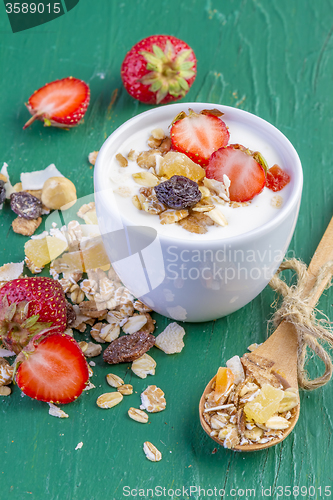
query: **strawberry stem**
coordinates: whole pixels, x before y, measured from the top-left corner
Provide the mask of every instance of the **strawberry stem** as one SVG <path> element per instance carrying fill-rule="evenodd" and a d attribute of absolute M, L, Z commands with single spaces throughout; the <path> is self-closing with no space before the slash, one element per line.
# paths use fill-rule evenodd
<path fill-rule="evenodd" d="M 27 121 L 23 127 L 23 131 L 24 130 L 30 126 L 35 120 L 40 118 L 43 114 L 44 113 L 37 113 L 35 114 Z"/>

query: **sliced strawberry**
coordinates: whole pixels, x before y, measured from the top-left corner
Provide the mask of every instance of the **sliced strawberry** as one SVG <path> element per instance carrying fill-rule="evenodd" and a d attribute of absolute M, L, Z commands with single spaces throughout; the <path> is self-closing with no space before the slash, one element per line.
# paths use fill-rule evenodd
<path fill-rule="evenodd" d="M 275 165 L 269 169 L 267 173 L 266 186 L 274 192 L 280 191 L 282 189 L 290 182 L 290 176 L 283 170 L 277 165 Z"/>
<path fill-rule="evenodd" d="M 212 154 L 206 169 L 206 177 L 214 179 L 223 182 L 223 176 L 227 175 L 231 182 L 229 190 L 230 194 L 230 201 L 245 202 L 250 200 L 256 195 L 260 193 L 264 187 L 266 181 L 265 172 L 262 166 L 255 160 L 251 154 L 245 152 L 237 147 L 229 146 L 218 150 Z"/>
<path fill-rule="evenodd" d="M 51 326 L 56 326 L 62 331 L 66 330 L 67 322 L 67 302 L 62 288 L 59 282 L 47 277 L 32 277 L 30 278 L 21 278 L 10 281 L 0 288 L 0 339 L 8 349 L 18 353 L 26 346 L 31 338 L 42 330 Z"/>
<path fill-rule="evenodd" d="M 66 78 L 49 83 L 33 93 L 26 105 L 30 113 L 33 115 L 24 126 L 23 129 L 27 128 L 31 123 L 37 119 L 43 121 L 45 126 L 54 126 L 66 128 L 73 127 L 78 124 L 83 117 L 89 104 L 90 98 L 90 92 L 89 87 L 84 81 L 71 77 Z"/>
<path fill-rule="evenodd" d="M 65 334 L 53 333 L 35 337 L 27 347 L 17 358 L 16 373 L 16 382 L 24 394 L 32 398 L 42 401 L 61 404 L 65 404 L 73 401 L 82 393 L 89 379 L 89 375 L 87 363 L 82 351 L 76 341 L 71 337 Z"/>
<path fill-rule="evenodd" d="M 227 145 L 229 138 L 229 131 L 225 124 L 215 113 L 211 114 L 207 110 L 198 114 L 189 109 L 189 114 L 181 113 L 175 119 L 171 128 L 170 134 L 173 148 L 178 151 L 187 155 L 193 161 L 203 166 L 207 165 L 209 159 L 213 152 L 222 147 Z"/>

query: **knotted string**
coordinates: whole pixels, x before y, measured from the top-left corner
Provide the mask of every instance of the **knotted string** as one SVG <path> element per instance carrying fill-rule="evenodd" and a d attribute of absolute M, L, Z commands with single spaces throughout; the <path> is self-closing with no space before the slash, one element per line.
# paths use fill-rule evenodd
<path fill-rule="evenodd" d="M 294 258 L 282 263 L 278 270 L 269 283 L 272 288 L 283 296 L 283 301 L 281 306 L 274 314 L 271 320 L 276 328 L 283 320 L 293 323 L 298 337 L 298 358 L 297 362 L 298 376 L 298 383 L 301 388 L 308 390 L 312 390 L 324 385 L 330 380 L 333 370 L 333 365 L 330 355 L 318 341 L 326 342 L 330 348 L 333 348 L 333 334 L 330 323 L 327 318 L 317 319 L 313 307 L 309 304 L 324 279 L 333 274 L 333 261 L 329 261 L 320 269 L 315 282 L 312 288 L 306 297 L 304 297 L 304 291 L 309 275 L 306 265 L 302 262 Z M 307 348 L 308 347 L 324 362 L 325 370 L 322 376 L 311 380 L 306 372 L 305 367 Z M 279 273 L 287 268 L 296 272 L 298 278 L 296 284 L 289 287 L 286 282 L 279 278 Z M 330 280 L 328 286 L 330 286 Z"/>

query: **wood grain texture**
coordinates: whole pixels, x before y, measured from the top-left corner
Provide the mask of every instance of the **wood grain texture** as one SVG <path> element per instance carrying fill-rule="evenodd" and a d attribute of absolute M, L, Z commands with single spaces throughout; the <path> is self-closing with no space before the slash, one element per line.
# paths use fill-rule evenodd
<path fill-rule="evenodd" d="M 87 161 L 88 153 L 99 148 L 107 136 L 127 119 L 150 108 L 133 100 L 122 88 L 119 71 L 123 57 L 135 42 L 149 35 L 163 33 L 179 37 L 191 45 L 198 56 L 198 76 L 188 95 L 188 100 L 214 102 L 237 107 L 259 115 L 279 128 L 295 146 L 304 167 L 304 193 L 297 226 L 287 256 L 296 256 L 308 263 L 333 213 L 332 110 L 333 41 L 332 36 L 333 1 L 313 2 L 309 0 L 272 0 L 266 3 L 255 0 L 195 0 L 186 3 L 173 0 L 141 0 L 103 1 L 82 0 L 72 11 L 48 24 L 12 35 L 3 7 L 0 8 L 0 58 L 1 74 L 0 161 L 7 161 L 13 183 L 18 182 L 20 172 L 36 170 L 53 163 L 76 184 L 79 197 L 91 193 L 93 173 Z M 93 380 L 96 388 L 64 408 L 70 417 L 64 421 L 50 416 L 46 405 L 21 396 L 17 386 L 10 397 L 0 399 L 1 424 L 0 479 L 1 498 L 19 500 L 27 498 L 73 500 L 123 499 L 123 486 L 146 489 L 158 486 L 169 488 L 195 487 L 225 489 L 227 499 L 232 488 L 255 489 L 261 499 L 261 488 L 272 488 L 272 498 L 276 498 L 279 486 L 325 486 L 332 483 L 332 383 L 312 393 L 301 393 L 302 414 L 294 431 L 280 446 L 259 453 L 243 455 L 216 447 L 201 428 L 197 412 L 200 396 L 207 382 L 229 357 L 245 352 L 248 345 L 265 340 L 274 294 L 268 287 L 250 304 L 230 316 L 211 323 L 186 325 L 185 349 L 180 355 L 168 356 L 155 349 L 153 355 L 157 363 L 156 376 L 141 381 L 124 364 L 111 369 L 133 386 L 136 393 L 123 399 L 122 405 L 109 410 L 100 410 L 95 403 L 98 395 L 109 389 L 104 377 L 111 370 L 97 357 Z M 70 132 L 44 128 L 40 122 L 23 132 L 22 127 L 29 115 L 23 104 L 34 90 L 49 81 L 70 75 L 86 80 L 91 88 L 91 102 L 83 124 Z M 127 408 L 139 405 L 139 393 L 153 382 L 166 393 L 167 410 L 152 416 L 148 425 L 139 424 L 127 418 Z M 22 260 L 25 237 L 13 234 L 9 227 L 14 215 L 5 207 L 0 216 L 0 263 Z M 141 447 L 146 439 L 155 444 L 163 454 L 162 461 L 154 464 L 146 460 Z M 318 307 L 332 317 L 333 294 L 331 289 L 320 299 Z M 159 332 L 169 321 L 156 315 Z M 314 373 L 322 367 L 311 359 L 309 370 Z M 200 498 L 194 490 L 182 498 Z M 75 451 L 76 445 L 82 441 L 83 447 Z M 150 492 L 144 498 L 154 498 Z M 232 498 L 247 498 L 238 494 Z"/>

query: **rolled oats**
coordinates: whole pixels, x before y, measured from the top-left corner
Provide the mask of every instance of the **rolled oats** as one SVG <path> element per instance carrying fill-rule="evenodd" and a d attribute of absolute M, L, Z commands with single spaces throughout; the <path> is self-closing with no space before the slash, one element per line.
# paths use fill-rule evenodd
<path fill-rule="evenodd" d="M 123 395 L 129 395 L 133 394 L 133 386 L 130 384 L 124 384 L 117 388 L 118 391 Z"/>
<path fill-rule="evenodd" d="M 97 406 L 98 406 L 103 409 L 107 409 L 111 408 L 115 406 L 121 402 L 123 398 L 123 396 L 120 392 L 116 391 L 116 392 L 107 393 L 103 394 L 98 397 L 96 402 Z"/>
<path fill-rule="evenodd" d="M 131 317 L 130 317 L 126 323 L 122 326 L 124 333 L 128 334 L 132 334 L 138 332 L 147 322 L 147 317 L 144 315 L 135 315 Z"/>
<path fill-rule="evenodd" d="M 160 461 L 162 459 L 162 455 L 160 451 L 150 442 L 146 441 L 143 446 L 143 449 L 147 459 L 154 462 Z"/>
<path fill-rule="evenodd" d="M 140 312 L 151 312 L 152 310 L 151 308 L 139 300 L 136 300 L 133 304 L 135 310 L 139 311 Z"/>
<path fill-rule="evenodd" d="M 163 411 L 166 407 L 166 402 L 163 391 L 155 385 L 150 385 L 152 386 L 148 386 L 146 390 L 142 392 L 141 397 L 141 404 L 140 408 L 148 411 L 153 413 Z"/>
<path fill-rule="evenodd" d="M 148 187 L 154 187 L 158 185 L 159 184 L 159 180 L 155 175 L 148 171 L 143 171 L 141 172 L 132 174 L 132 176 L 135 182 L 140 185 Z"/>
<path fill-rule="evenodd" d="M 137 376 L 143 379 L 147 377 L 147 375 L 155 375 L 156 362 L 155 361 L 151 356 L 145 353 L 144 355 L 139 358 L 135 360 L 132 364 L 131 369 Z"/>
<path fill-rule="evenodd" d="M 11 388 L 7 386 L 0 386 L 0 396 L 7 396 L 11 394 Z"/>
<path fill-rule="evenodd" d="M 181 352 L 184 346 L 183 338 L 185 334 L 185 329 L 178 324 L 174 322 L 169 324 L 164 331 L 159 334 L 156 338 L 155 345 L 167 354 L 172 354 Z"/>
<path fill-rule="evenodd" d="M 120 325 L 106 324 L 101 329 L 99 335 L 102 340 L 106 342 L 111 342 L 119 337 L 120 333 Z"/>
<path fill-rule="evenodd" d="M 149 419 L 149 416 L 143 411 L 132 407 L 128 409 L 128 414 L 130 418 L 140 423 L 147 423 Z"/>
<path fill-rule="evenodd" d="M 15 219 L 13 220 L 12 225 L 13 231 L 18 234 L 24 235 L 25 236 L 29 236 L 33 235 L 36 230 L 40 225 L 42 221 L 42 217 L 39 217 L 35 219 L 31 219 L 29 220 L 19 216 Z"/>
<path fill-rule="evenodd" d="M 91 342 L 88 342 L 86 347 L 84 348 L 83 352 L 86 357 L 95 357 L 99 355 L 102 351 L 102 346 L 98 344 L 95 344 Z"/>
<path fill-rule="evenodd" d="M 117 388 L 124 385 L 124 381 L 118 376 L 114 374 L 110 373 L 106 375 L 106 377 L 107 383 L 112 387 Z"/>
<path fill-rule="evenodd" d="M 208 217 L 210 217 L 214 222 L 223 227 L 224 227 L 229 224 L 228 223 L 226 218 L 222 212 L 217 208 L 214 208 L 214 209 L 207 212 Z"/>

